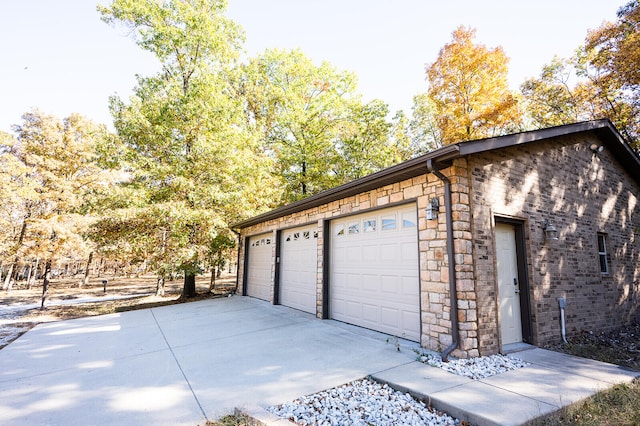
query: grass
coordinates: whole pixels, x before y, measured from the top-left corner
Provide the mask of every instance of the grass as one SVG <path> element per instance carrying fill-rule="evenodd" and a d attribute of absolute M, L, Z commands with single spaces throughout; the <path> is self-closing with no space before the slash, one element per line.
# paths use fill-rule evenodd
<path fill-rule="evenodd" d="M 263 423 L 238 410 L 233 414 L 226 415 L 215 421 L 208 421 L 205 426 L 263 426 Z"/>
<path fill-rule="evenodd" d="M 637 379 L 628 384 L 620 384 L 584 400 L 571 405 L 551 414 L 527 423 L 532 426 L 570 425 L 605 426 L 640 425 L 640 380 Z"/>

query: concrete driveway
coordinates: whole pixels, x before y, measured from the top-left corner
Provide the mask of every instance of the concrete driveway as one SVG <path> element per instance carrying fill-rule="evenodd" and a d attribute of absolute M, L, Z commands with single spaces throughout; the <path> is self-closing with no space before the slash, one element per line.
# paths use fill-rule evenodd
<path fill-rule="evenodd" d="M 333 321 L 322 321 L 304 313 L 247 297 L 233 297 L 40 325 L 0 351 L 0 425 L 42 425 L 175 424 L 196 425 L 232 412 L 235 407 L 253 410 L 257 406 L 265 407 L 335 386 L 414 361 L 417 344 L 401 341 L 402 349 L 399 353 L 385 335 Z"/>

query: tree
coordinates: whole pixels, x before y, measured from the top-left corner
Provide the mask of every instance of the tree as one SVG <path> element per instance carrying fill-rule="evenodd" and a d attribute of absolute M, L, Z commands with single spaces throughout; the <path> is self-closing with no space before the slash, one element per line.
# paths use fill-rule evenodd
<path fill-rule="evenodd" d="M 140 78 L 128 103 L 114 96 L 111 100 L 111 109 L 116 129 L 125 147 L 129 179 L 121 184 L 128 189 L 130 211 L 114 218 L 129 222 L 113 229 L 144 229 L 152 235 L 140 242 L 147 242 L 146 253 L 151 253 L 160 240 L 173 250 L 170 263 L 158 262 L 156 271 L 161 278 L 167 270 L 177 270 L 184 274 L 183 297 L 195 295 L 195 276 L 200 270 L 210 239 L 214 237 L 216 229 L 225 228 L 229 222 L 255 210 L 255 206 L 249 205 L 272 191 L 262 167 L 269 162 L 261 155 L 256 155 L 255 147 L 242 129 L 243 121 L 239 102 L 230 94 L 229 76 L 239 56 L 243 36 L 239 27 L 223 15 L 227 2 L 216 0 L 169 0 L 164 2 L 115 0 L 110 6 L 98 6 L 104 22 L 128 25 L 139 47 L 155 54 L 162 66 L 162 72 L 154 76 Z M 263 176 L 265 188 L 251 182 L 257 176 Z"/>
<path fill-rule="evenodd" d="M 631 0 L 617 11 L 618 22 L 607 22 L 597 29 L 589 32 L 586 39 L 586 49 L 596 51 L 590 61 L 593 65 L 606 70 L 610 77 L 617 80 L 619 86 L 624 87 L 635 92 L 635 96 L 640 95 L 640 69 L 638 65 L 640 61 L 640 2 L 636 0 Z"/>
<path fill-rule="evenodd" d="M 14 233 L 11 253 L 14 257 L 12 270 L 14 274 L 20 258 L 44 259 L 46 271 L 50 272 L 53 260 L 84 252 L 87 248 L 82 234 L 87 225 L 87 217 L 80 214 L 86 194 L 108 185 L 109 177 L 97 162 L 96 150 L 108 134 L 106 128 L 75 114 L 61 121 L 55 117 L 45 115 L 36 110 L 23 115 L 21 125 L 15 126 L 17 137 L 11 146 L 2 155 L 4 165 L 12 165 L 2 171 L 2 180 L 8 182 L 9 191 L 16 191 L 12 198 L 8 197 L 7 202 L 13 206 Z M 49 280 L 45 271 L 44 290 Z"/>
<path fill-rule="evenodd" d="M 520 114 L 516 96 L 509 90 L 507 82 L 507 66 L 508 60 L 501 47 L 490 49 L 474 42 L 476 30 L 460 26 L 453 33 L 453 41 L 442 48 L 436 61 L 425 68 L 429 85 L 427 94 L 433 103 L 435 119 L 442 139 L 440 143 L 444 144 L 499 135 L 518 129 L 520 125 Z M 418 104 L 414 109 L 414 113 L 429 112 Z M 418 115 L 415 121 L 427 121 Z M 423 103 L 423 97 L 417 99 Z"/>
<path fill-rule="evenodd" d="M 438 114 L 434 100 L 426 93 L 421 93 L 413 97 L 412 118 L 408 126 L 407 132 L 410 136 L 412 149 L 417 154 L 424 154 L 430 151 L 441 147 L 444 139 L 442 131 L 437 118 Z"/>
<path fill-rule="evenodd" d="M 209 266 L 211 267 L 211 275 L 209 291 L 213 291 L 215 287 L 215 280 L 217 275 L 221 270 L 229 259 L 231 253 L 235 247 L 235 240 L 225 232 L 222 231 L 212 239 L 209 244 L 208 259 Z"/>
<path fill-rule="evenodd" d="M 276 172 L 283 179 L 285 187 L 285 201 L 293 201 L 334 186 L 339 183 L 333 171 L 338 160 L 338 154 L 335 144 L 341 124 L 347 119 L 347 105 L 356 85 L 354 75 L 337 70 L 325 61 L 318 67 L 300 51 L 267 50 L 264 54 L 250 60 L 245 67 L 237 90 L 246 101 L 245 107 L 248 123 L 256 132 L 265 150 L 275 158 Z"/>
<path fill-rule="evenodd" d="M 343 183 L 360 178 L 401 161 L 404 152 L 395 144 L 396 140 L 391 137 L 392 124 L 386 119 L 389 112 L 387 104 L 379 100 L 375 100 L 365 104 L 354 102 L 348 106 L 347 117 L 340 129 L 338 147 L 339 158 L 335 172 L 339 182 Z"/>
<path fill-rule="evenodd" d="M 390 137 L 391 124 L 387 120 L 388 106 L 379 100 L 363 104 L 357 90 L 357 80 L 353 74 L 339 70 L 327 62 L 317 65 L 300 51 L 267 50 L 263 54 L 251 59 L 237 75 L 235 89 L 238 97 L 244 99 L 246 127 L 253 132 L 267 155 L 273 158 L 277 176 L 282 180 L 284 189 L 283 202 L 294 201 L 380 169 L 399 161 L 398 155 L 401 150 Z"/>
<path fill-rule="evenodd" d="M 640 151 L 640 92 L 640 17 L 640 1 L 632 0 L 618 10 L 616 22 L 607 22 L 595 30 L 589 32 L 585 41 L 584 54 L 578 63 L 578 72 L 593 84 L 598 99 L 602 105 L 600 109 L 611 119 L 633 147 Z"/>
<path fill-rule="evenodd" d="M 592 115 L 587 107 L 589 103 L 589 90 L 584 84 L 573 86 L 577 79 L 574 66 L 571 61 L 565 60 L 555 57 L 550 64 L 544 66 L 539 78 L 532 78 L 525 81 L 521 86 L 521 90 L 529 125 L 535 128 L 541 128 L 576 122 L 590 119 Z"/>
<path fill-rule="evenodd" d="M 640 82 L 638 78 L 637 63 L 640 53 L 640 7 L 637 1 L 632 1 L 618 11 L 619 22 L 613 23 L 607 22 L 597 29 L 589 32 L 584 46 L 577 48 L 573 56 L 567 59 L 554 58 L 550 64 L 544 66 L 539 78 L 529 79 L 521 86 L 521 90 L 530 127 L 537 128 L 608 117 L 616 126 L 632 147 L 639 151 L 640 121 Z"/>

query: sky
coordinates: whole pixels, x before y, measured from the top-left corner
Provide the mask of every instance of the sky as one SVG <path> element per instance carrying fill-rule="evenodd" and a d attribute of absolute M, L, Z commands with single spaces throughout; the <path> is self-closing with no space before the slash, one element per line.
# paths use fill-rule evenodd
<path fill-rule="evenodd" d="M 317 63 L 326 60 L 341 70 L 353 71 L 358 77 L 360 93 L 365 101 L 377 98 L 389 104 L 391 111 L 403 110 L 410 114 L 413 96 L 426 90 L 424 65 L 436 61 L 439 50 L 450 41 L 456 27 L 463 25 L 476 28 L 476 42 L 491 48 L 501 45 L 509 59 L 509 82 L 514 91 L 526 78 L 538 76 L 543 65 L 550 62 L 554 56 L 567 57 L 583 42 L 588 30 L 597 28 L 605 21 L 614 21 L 616 12 L 627 0 L 436 0 L 230 0 L 226 14 L 243 28 L 246 34 L 245 55 L 249 57 L 262 53 L 267 48 L 300 49 Z M 115 95 L 127 99 L 136 83 L 136 75 L 147 76 L 159 71 L 159 63 L 151 54 L 140 49 L 122 27 L 113 27 L 102 22 L 96 10 L 96 1 L 88 0 L 0 0 L 0 131 L 10 132 L 13 125 L 20 123 L 21 115 L 35 108 L 63 119 L 75 111 L 112 128 L 112 121 L 108 108 L 108 97 Z"/>

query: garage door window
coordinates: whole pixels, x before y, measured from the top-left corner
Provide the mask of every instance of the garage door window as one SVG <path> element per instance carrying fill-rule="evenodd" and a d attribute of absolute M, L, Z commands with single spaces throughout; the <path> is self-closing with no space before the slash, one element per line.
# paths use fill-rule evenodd
<path fill-rule="evenodd" d="M 271 239 L 269 238 L 262 238 L 262 239 L 252 242 L 251 246 L 254 247 L 268 245 L 272 244 L 271 243 Z"/>
<path fill-rule="evenodd" d="M 348 229 L 348 234 L 359 234 L 359 222 L 357 223 L 353 223 L 349 224 Z"/>
<path fill-rule="evenodd" d="M 365 220 L 364 222 L 363 229 L 365 233 L 370 232 L 375 232 L 376 230 L 376 220 L 374 219 L 370 219 L 372 220 Z"/>
<path fill-rule="evenodd" d="M 405 213 L 404 215 L 403 213 L 403 228 L 412 228 L 416 227 L 416 222 L 414 218 L 410 215 Z"/>
<path fill-rule="evenodd" d="M 334 231 L 336 236 L 343 236 L 345 235 L 345 231 L 344 226 L 343 224 L 339 224 L 335 226 Z"/>
<path fill-rule="evenodd" d="M 391 216 L 388 216 L 382 217 L 382 229 L 383 231 L 396 229 L 396 222 L 395 215 Z"/>

